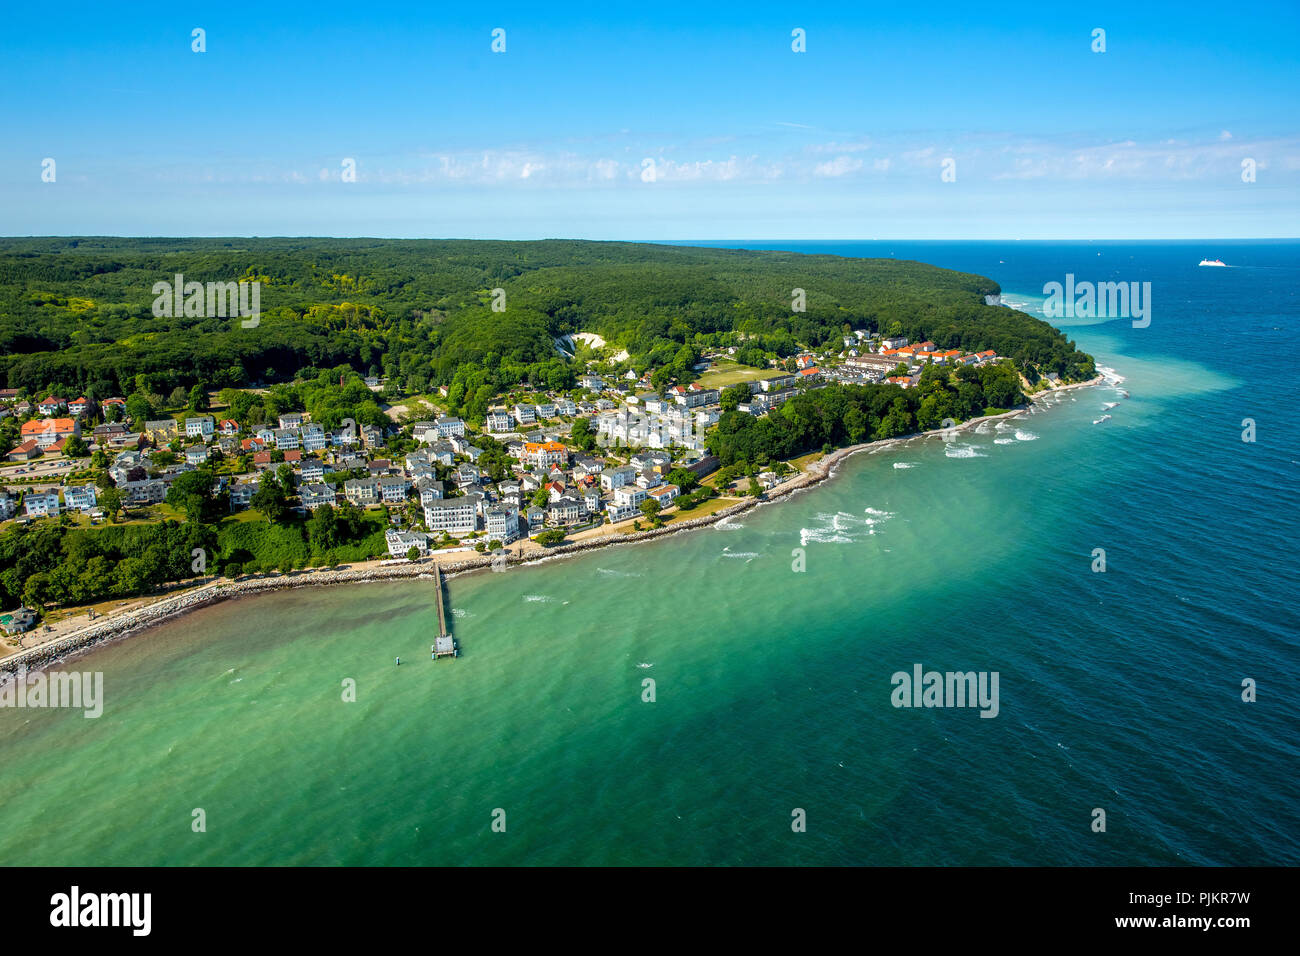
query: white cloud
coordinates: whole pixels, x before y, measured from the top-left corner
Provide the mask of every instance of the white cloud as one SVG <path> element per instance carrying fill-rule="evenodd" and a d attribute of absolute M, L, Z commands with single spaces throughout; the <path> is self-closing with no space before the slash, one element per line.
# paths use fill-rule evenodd
<path fill-rule="evenodd" d="M 863 160 L 844 156 L 840 156 L 832 160 L 816 164 L 813 170 L 813 176 L 825 178 L 839 177 L 860 170 L 864 164 Z"/>

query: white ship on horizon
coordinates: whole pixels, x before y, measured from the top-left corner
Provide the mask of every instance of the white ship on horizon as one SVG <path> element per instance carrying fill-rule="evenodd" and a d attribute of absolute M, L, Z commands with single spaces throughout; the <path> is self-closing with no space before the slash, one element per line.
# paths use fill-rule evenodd
<path fill-rule="evenodd" d="M 1206 267 L 1226 267 L 1226 263 L 1219 259 L 1204 259 L 1200 261 L 1199 266 Z"/>

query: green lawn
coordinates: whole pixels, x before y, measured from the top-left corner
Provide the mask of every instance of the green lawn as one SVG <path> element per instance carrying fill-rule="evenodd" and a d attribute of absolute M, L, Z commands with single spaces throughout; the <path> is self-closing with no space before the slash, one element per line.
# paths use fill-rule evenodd
<path fill-rule="evenodd" d="M 799 471 L 802 471 L 810 464 L 821 459 L 823 455 L 821 451 L 816 451 L 787 461 L 787 464 Z"/>
<path fill-rule="evenodd" d="M 693 509 L 685 510 L 678 508 L 670 515 L 665 515 L 664 524 L 670 524 L 676 521 L 688 520 L 709 515 L 715 512 L 737 504 L 737 500 L 724 497 L 716 497 L 696 505 Z"/>
<path fill-rule="evenodd" d="M 784 371 L 772 369 L 758 369 L 727 360 L 723 360 L 701 375 L 697 382 L 703 388 L 720 388 L 739 383 L 768 378 L 786 374 Z"/>

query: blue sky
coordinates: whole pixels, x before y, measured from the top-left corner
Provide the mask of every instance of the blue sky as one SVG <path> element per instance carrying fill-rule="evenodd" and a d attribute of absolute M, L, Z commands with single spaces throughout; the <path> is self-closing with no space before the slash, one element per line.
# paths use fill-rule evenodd
<path fill-rule="evenodd" d="M 650 239 L 1093 238 L 1291 237 L 1300 234 L 1300 7 L 1296 4 L 713 4 L 513 5 L 317 3 L 304 4 L 9 5 L 0 34 L 0 234 L 251 235 Z M 191 30 L 205 29 L 207 53 L 191 51 Z M 491 52 L 491 31 L 505 29 L 506 52 Z M 806 53 L 791 51 L 793 29 L 806 30 Z M 1106 52 L 1092 52 L 1095 28 L 1105 29 Z M 343 181 L 343 161 L 355 160 L 356 181 Z M 1244 160 L 1254 161 L 1255 182 L 1242 182 Z M 54 160 L 54 182 L 41 181 L 46 158 Z"/>

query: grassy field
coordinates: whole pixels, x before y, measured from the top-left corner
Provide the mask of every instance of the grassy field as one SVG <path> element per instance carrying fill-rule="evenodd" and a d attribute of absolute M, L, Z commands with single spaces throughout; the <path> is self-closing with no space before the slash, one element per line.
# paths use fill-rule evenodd
<path fill-rule="evenodd" d="M 824 457 L 821 451 L 816 451 L 788 461 L 787 464 L 796 469 L 802 471 L 810 464 Z"/>
<path fill-rule="evenodd" d="M 662 516 L 664 527 L 680 522 L 709 515 L 738 503 L 737 498 L 717 497 L 704 502 L 698 505 L 693 509 L 684 511 L 678 508 Z M 631 534 L 637 531 L 631 520 L 619 524 L 617 530 L 624 534 Z M 650 522 L 642 517 L 640 530 L 649 530 Z"/>
<path fill-rule="evenodd" d="M 685 511 L 678 509 L 671 515 L 665 517 L 665 524 L 670 524 L 675 521 L 686 520 L 706 516 L 730 506 L 737 504 L 738 500 L 734 498 L 717 497 L 698 504 L 695 508 Z"/>
<path fill-rule="evenodd" d="M 774 369 L 764 370 L 742 365 L 735 362 L 723 360 L 701 375 L 697 382 L 701 387 L 716 388 L 787 374 L 783 371 Z"/>

